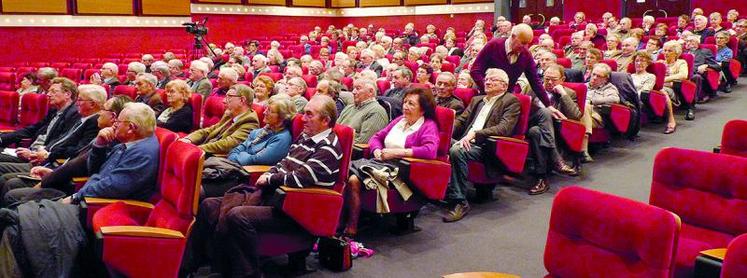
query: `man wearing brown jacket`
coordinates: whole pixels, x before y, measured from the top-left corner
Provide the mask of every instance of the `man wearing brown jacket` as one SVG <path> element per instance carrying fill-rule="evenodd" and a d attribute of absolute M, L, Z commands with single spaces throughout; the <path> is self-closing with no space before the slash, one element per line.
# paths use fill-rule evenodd
<path fill-rule="evenodd" d="M 257 114 L 250 108 L 254 98 L 254 91 L 246 85 L 240 84 L 231 87 L 226 94 L 224 100 L 226 111 L 220 121 L 212 126 L 195 131 L 180 140 L 197 145 L 208 154 L 226 154 L 232 149 L 244 141 L 252 130 L 258 128 L 259 124 Z"/>
<path fill-rule="evenodd" d="M 457 140 L 450 149 L 450 160 L 452 167 L 452 172 L 446 198 L 451 208 L 447 215 L 443 218 L 443 222 L 452 222 L 460 220 L 469 212 L 470 208 L 466 200 L 465 192 L 470 183 L 467 178 L 468 172 L 468 162 L 472 160 L 482 160 L 486 156 L 483 152 L 483 145 L 490 136 L 510 136 L 518 120 L 520 113 L 520 102 L 513 94 L 507 93 L 509 78 L 505 71 L 495 68 L 491 68 L 486 71 L 485 82 L 485 89 L 486 95 L 474 97 L 466 110 L 455 120 L 453 138 Z"/>

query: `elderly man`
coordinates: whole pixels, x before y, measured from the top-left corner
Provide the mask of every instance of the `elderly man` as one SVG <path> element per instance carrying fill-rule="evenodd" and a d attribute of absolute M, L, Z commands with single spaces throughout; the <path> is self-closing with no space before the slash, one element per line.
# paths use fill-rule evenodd
<path fill-rule="evenodd" d="M 324 79 L 324 80 L 319 81 L 316 87 L 316 94 L 326 95 L 330 97 L 335 101 L 336 110 L 338 116 L 342 111 L 348 104 L 341 98 L 340 94 L 342 89 L 342 85 L 338 82 L 333 80 L 328 80 Z"/>
<path fill-rule="evenodd" d="M 583 31 L 580 31 L 572 33 L 571 38 L 570 44 L 564 47 L 564 53 L 566 57 L 571 58 L 572 58 L 578 54 L 578 48 L 580 45 L 584 40 L 584 33 Z"/>
<path fill-rule="evenodd" d="M 697 35 L 692 35 L 685 38 L 685 47 L 686 51 L 683 53 L 689 53 L 693 55 L 693 69 L 690 70 L 693 72 L 693 77 L 700 86 L 700 93 L 698 96 L 698 103 L 703 103 L 708 101 L 712 98 L 717 96 L 717 88 L 712 88 L 709 82 L 706 81 L 705 76 L 706 72 L 709 68 L 716 71 L 721 71 L 721 65 L 715 60 L 715 53 L 712 53 L 710 49 L 704 48 L 700 48 L 701 41 Z"/>
<path fill-rule="evenodd" d="M 591 117 L 587 119 L 584 123 L 587 127 L 598 128 L 604 127 L 604 120 L 602 116 L 602 109 L 616 103 L 620 103 L 620 97 L 619 92 L 616 86 L 609 82 L 612 70 L 607 64 L 599 63 L 593 67 L 590 80 L 587 84 L 587 104 L 585 110 Z M 590 162 L 593 160 L 587 151 L 585 151 L 583 161 Z M 588 138 L 584 139 L 583 150 L 588 150 Z"/>
<path fill-rule="evenodd" d="M 486 95 L 475 96 L 464 112 L 455 119 L 452 145 L 450 149 L 450 160 L 452 167 L 452 171 L 445 199 L 450 206 L 448 213 L 443 218 L 443 222 L 452 222 L 460 220 L 470 212 L 470 207 L 466 199 L 466 190 L 472 184 L 467 178 L 469 161 L 476 160 L 481 160 L 489 165 L 493 163 L 490 159 L 483 159 L 490 157 L 485 146 L 487 139 L 491 136 L 510 136 L 520 115 L 520 102 L 513 94 L 507 93 L 509 81 L 508 75 L 501 69 L 491 68 L 486 71 L 485 81 Z M 498 167 L 485 167 L 489 169 Z"/>
<path fill-rule="evenodd" d="M 154 57 L 150 54 L 144 54 L 141 59 L 141 62 L 144 66 L 145 64 L 145 72 L 147 73 L 151 73 L 151 67 L 152 65 L 155 61 Z"/>
<path fill-rule="evenodd" d="M 257 54 L 259 55 L 255 55 L 252 59 L 252 66 L 250 69 L 253 74 L 255 78 L 261 74 L 267 72 L 271 72 L 271 69 L 267 66 L 268 58 L 261 54 Z"/>
<path fill-rule="evenodd" d="M 392 87 L 384 93 L 386 97 L 398 99 L 401 102 L 404 96 L 404 92 L 410 87 L 412 79 L 413 73 L 407 67 L 401 66 L 396 70 L 392 72 Z"/>
<path fill-rule="evenodd" d="M 170 76 L 169 67 L 167 63 L 162 61 L 157 61 L 152 64 L 150 68 L 152 74 L 156 77 L 158 81 L 156 87 L 158 89 L 165 89 L 166 84 L 171 81 Z"/>
<path fill-rule="evenodd" d="M 229 67 L 222 67 L 219 72 L 217 82 L 218 88 L 215 88 L 210 96 L 225 96 L 228 91 L 233 85 L 237 84 L 239 77 L 238 73 L 233 69 Z"/>
<path fill-rule="evenodd" d="M 435 86 L 433 87 L 433 91 L 435 96 L 436 104 L 439 106 L 445 107 L 454 110 L 457 116 L 463 112 L 464 108 L 464 104 L 461 99 L 458 98 L 453 94 L 456 87 L 456 78 L 453 73 L 447 72 L 441 72 L 437 77 Z"/>
<path fill-rule="evenodd" d="M 734 24 L 735 35 L 738 41 L 738 45 L 737 58 L 742 65 L 747 65 L 747 19 L 740 19 Z M 743 70 L 741 75 L 743 76 L 747 74 L 747 70 Z"/>
<path fill-rule="evenodd" d="M 617 63 L 617 71 L 622 72 L 627 72 L 627 68 L 629 64 L 633 62 L 633 57 L 638 48 L 639 42 L 638 38 L 632 37 L 628 37 L 622 41 L 621 54 L 615 59 Z"/>
<path fill-rule="evenodd" d="M 115 88 L 121 84 L 118 78 L 118 66 L 113 63 L 106 63 L 102 65 L 100 71 L 99 69 L 100 74 L 95 74 L 91 75 L 91 79 L 90 80 L 92 84 L 101 85 L 105 84 L 109 86 L 110 90 L 109 91 L 110 95 L 114 90 Z"/>
<path fill-rule="evenodd" d="M 190 68 L 190 74 L 189 79 L 187 83 L 191 88 L 192 92 L 200 94 L 203 96 L 203 102 L 209 96 L 212 91 L 212 83 L 208 80 L 207 76 L 209 69 L 207 64 L 199 60 L 191 61 Z"/>
<path fill-rule="evenodd" d="M 10 188 L 14 188 L 4 195 L 4 200 L 6 205 L 21 201 L 28 196 L 39 194 L 43 196 L 63 196 L 72 195 L 75 191 L 72 183 L 73 177 L 89 176 L 93 174 L 88 171 L 87 159 L 91 149 L 94 138 L 85 142 L 83 141 L 86 145 L 78 151 L 75 155 L 62 164 L 55 168 L 51 165 L 34 167 L 24 175 L 41 179 L 40 181 L 23 178 L 14 178 L 8 179 L 6 175 L 5 187 Z M 106 101 L 102 109 L 98 111 L 97 124 L 97 128 L 92 137 L 96 137 L 100 129 L 111 127 L 126 103 L 130 102 L 129 98 L 125 96 L 115 96 Z M 82 98 L 86 91 L 93 91 L 95 95 L 102 95 L 106 97 L 105 89 L 97 85 L 81 85 L 79 88 Z M 36 193 L 41 191 L 47 191 L 44 193 Z"/>
<path fill-rule="evenodd" d="M 580 30 L 581 25 L 585 25 L 586 23 L 586 17 L 584 12 L 580 12 L 579 10 L 574 16 L 574 20 L 570 25 L 569 23 L 569 27 L 576 30 Z"/>
<path fill-rule="evenodd" d="M 201 204 L 195 225 L 190 239 L 192 248 L 180 272 L 185 275 L 195 272 L 206 254 L 207 244 L 224 247 L 216 252 L 211 252 L 213 262 L 221 265 L 224 277 L 260 277 L 259 253 L 257 249 L 258 234 L 264 231 L 282 231 L 286 233 L 303 232 L 295 222 L 281 211 L 264 201 L 236 206 L 230 209 L 223 220 L 219 220 L 223 204 L 223 197 L 206 198 Z M 338 138 L 333 130 L 336 120 L 333 99 L 320 95 L 313 97 L 303 112 L 303 132 L 299 138 L 292 146 L 287 156 L 267 172 L 259 177 L 252 191 L 260 191 L 270 196 L 282 185 L 294 188 L 331 188 L 337 180 L 343 153 Z M 227 229 L 216 229 L 225 222 Z"/>
<path fill-rule="evenodd" d="M 354 141 L 357 144 L 365 144 L 378 131 L 384 128 L 388 124 L 389 120 L 386 110 L 376 101 L 376 81 L 365 78 L 360 78 L 354 81 L 353 86 L 354 103 L 345 107 L 340 114 L 339 123 L 350 126 L 356 130 Z"/>
<path fill-rule="evenodd" d="M 359 69 L 364 70 L 368 69 L 374 71 L 379 78 L 382 72 L 383 68 L 374 58 L 375 54 L 372 49 L 364 49 L 360 55 L 360 62 L 358 66 Z"/>
<path fill-rule="evenodd" d="M 184 65 L 182 61 L 178 59 L 172 59 L 167 62 L 169 68 L 170 76 L 169 78 L 173 80 L 176 79 L 185 79 L 185 74 L 182 70 L 182 69 Z"/>
<path fill-rule="evenodd" d="M 708 37 L 712 37 L 716 34 L 713 29 L 708 28 L 708 18 L 702 15 L 699 15 L 694 17 L 694 24 L 693 28 L 692 33 L 698 37 L 700 43 L 705 43 L 705 39 Z"/>
<path fill-rule="evenodd" d="M 0 146 L 6 147 L 12 144 L 17 144 L 24 139 L 32 139 L 34 140 L 29 148 L 19 148 L 15 149 L 15 156 L 6 154 L 0 154 L 0 162 L 16 162 L 20 163 L 31 162 L 39 164 L 47 158 L 49 147 L 57 143 L 64 137 L 65 133 L 72 129 L 75 124 L 80 121 L 80 115 L 74 103 L 78 96 L 78 90 L 76 84 L 72 81 L 66 78 L 59 77 L 52 80 L 49 90 L 47 93 L 50 108 L 45 118 L 34 124 L 12 132 L 4 133 L 0 134 Z M 6 152 L 10 151 L 6 148 Z M 60 158 L 64 156 L 54 158 Z"/>
<path fill-rule="evenodd" d="M 619 20 L 619 27 L 616 32 L 620 35 L 623 40 L 631 35 L 629 33 L 632 27 L 632 21 L 629 17 L 625 17 Z"/>
<path fill-rule="evenodd" d="M 494 37 L 499 38 L 507 38 L 511 36 L 512 23 L 508 20 L 497 23 L 497 27 L 495 31 L 494 32 Z"/>
<path fill-rule="evenodd" d="M 308 71 L 309 75 L 317 76 L 318 80 L 320 76 L 324 73 L 325 67 L 321 62 L 317 60 L 313 60 L 309 65 L 308 67 Z"/>
<path fill-rule="evenodd" d="M 46 94 L 49 89 L 51 84 L 51 80 L 52 80 L 58 76 L 58 74 L 56 70 L 52 68 L 48 67 L 38 68 L 36 75 L 39 86 L 39 91 L 36 93 L 42 94 Z"/>
<path fill-rule="evenodd" d="M 226 107 L 226 111 L 220 121 L 212 126 L 197 130 L 180 140 L 197 145 L 207 153 L 214 154 L 227 154 L 228 152 L 246 139 L 250 131 L 256 129 L 259 125 L 256 112 L 251 109 L 254 97 L 254 91 L 246 85 L 238 84 L 230 88 L 224 99 L 224 103 Z"/>
<path fill-rule="evenodd" d="M 126 75 L 126 79 L 124 82 L 125 85 L 132 86 L 136 86 L 135 82 L 136 82 L 137 75 L 141 73 L 144 73 L 146 68 L 145 65 L 139 62 L 132 62 L 128 64 Z"/>
<path fill-rule="evenodd" d="M 146 201 L 154 194 L 159 165 L 159 144 L 154 133 L 156 122 L 155 115 L 151 108 L 141 103 L 127 103 L 112 127 L 101 129 L 93 143 L 88 159 L 89 171 L 94 173 L 77 193 L 62 200 L 62 202 L 76 204 L 86 197 L 93 197 L 119 199 L 130 199 Z M 106 146 L 114 144 L 110 151 Z"/>
<path fill-rule="evenodd" d="M 157 79 L 155 75 L 148 73 L 139 73 L 136 79 L 137 95 L 135 101 L 141 103 L 148 105 L 155 113 L 157 118 L 166 107 L 163 101 L 160 96 L 156 91 Z"/>
<path fill-rule="evenodd" d="M 470 74 L 479 88 L 484 90 L 484 83 L 485 73 L 488 68 L 496 68 L 504 70 L 509 78 L 508 88 L 513 88 L 520 76 L 524 74 L 529 81 L 530 86 L 537 96 L 545 106 L 549 105 L 550 101 L 542 86 L 536 70 L 536 65 L 533 58 L 526 47 L 532 40 L 533 36 L 533 32 L 529 26 L 525 24 L 519 24 L 513 28 L 510 38 L 494 39 L 484 46 L 483 50 L 478 55 L 472 65 Z"/>
<path fill-rule="evenodd" d="M 46 145 L 42 146 L 35 151 L 35 158 L 28 162 L 14 163 L 8 162 L 4 163 L 0 163 L 0 174 L 4 174 L 2 179 L 2 183 L 21 174 L 25 175 L 29 173 L 34 165 L 55 166 L 57 159 L 66 159 L 74 156 L 89 144 L 96 136 L 99 131 L 98 124 L 98 113 L 102 109 L 107 98 L 107 94 L 102 86 L 89 84 L 87 85 L 82 85 L 77 88 L 79 94 L 76 100 L 76 105 L 79 115 L 79 119 L 72 123 L 72 127 L 64 132 L 58 139 Z M 3 194 L 9 190 L 16 188 L 19 184 L 14 185 L 6 184 L 4 188 L 0 189 L 0 194 Z M 20 185 L 25 187 L 26 184 L 21 183 Z"/>

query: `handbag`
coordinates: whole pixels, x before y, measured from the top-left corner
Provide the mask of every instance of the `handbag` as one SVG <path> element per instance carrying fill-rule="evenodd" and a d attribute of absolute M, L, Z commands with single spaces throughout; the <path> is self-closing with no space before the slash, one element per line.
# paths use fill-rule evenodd
<path fill-rule="evenodd" d="M 319 261 L 321 266 L 336 272 L 346 271 L 352 267 L 352 257 L 350 245 L 347 241 L 341 238 L 333 237 L 324 237 L 319 239 L 318 247 L 319 253 Z"/>

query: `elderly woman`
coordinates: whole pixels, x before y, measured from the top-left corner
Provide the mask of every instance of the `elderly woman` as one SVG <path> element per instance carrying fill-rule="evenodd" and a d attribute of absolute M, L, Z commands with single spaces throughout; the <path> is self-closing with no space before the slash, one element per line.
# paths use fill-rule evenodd
<path fill-rule="evenodd" d="M 282 66 L 283 65 L 285 60 L 282 54 L 276 49 L 270 49 L 267 53 L 267 60 L 268 65 Z"/>
<path fill-rule="evenodd" d="M 157 118 L 157 127 L 165 128 L 174 132 L 188 133 L 192 131 L 193 127 L 193 109 L 190 103 L 191 95 L 191 90 L 185 81 L 181 80 L 172 80 L 166 86 L 166 91 L 169 107 L 164 110 Z"/>
<path fill-rule="evenodd" d="M 308 101 L 304 96 L 307 89 L 307 84 L 301 77 L 295 77 L 290 79 L 287 83 L 287 87 L 286 92 L 290 97 L 291 101 L 295 104 L 296 111 L 303 111 L 303 109 L 308 102 Z"/>
<path fill-rule="evenodd" d="M 597 49 L 593 48 L 588 50 L 584 62 L 584 67 L 580 70 L 583 72 L 584 82 L 588 82 L 591 78 L 592 71 L 594 66 L 598 63 L 602 61 L 602 52 Z"/>
<path fill-rule="evenodd" d="M 430 56 L 430 68 L 431 66 L 433 72 L 439 73 L 441 72 L 441 68 L 444 61 L 444 56 L 441 55 L 437 53 L 435 53 Z"/>
<path fill-rule="evenodd" d="M 374 55 L 375 62 L 382 66 L 383 67 L 385 67 L 390 64 L 389 60 L 385 57 L 386 51 L 383 46 L 379 45 L 374 45 L 369 48 L 373 51 Z"/>
<path fill-rule="evenodd" d="M 21 80 L 19 89 L 17 91 L 19 95 L 20 96 L 21 96 L 27 93 L 36 93 L 39 91 L 39 87 L 37 83 L 38 78 L 37 77 L 35 73 L 30 72 L 23 75 Z"/>
<path fill-rule="evenodd" d="M 347 237 L 354 237 L 357 233 L 358 218 L 360 211 L 360 193 L 362 189 L 362 184 L 369 176 L 364 166 L 372 166 L 376 168 L 387 168 L 394 167 L 391 160 L 407 157 L 411 157 L 423 159 L 435 159 L 439 142 L 439 133 L 436 115 L 436 106 L 434 98 L 430 90 L 416 88 L 406 91 L 403 101 L 403 115 L 395 119 L 385 128 L 376 133 L 369 141 L 369 146 L 374 159 L 360 159 L 352 162 L 351 174 L 347 188 L 348 218 L 344 233 Z"/>
<path fill-rule="evenodd" d="M 619 48 L 619 47 L 621 43 L 621 39 L 620 35 L 613 33 L 614 34 L 609 34 L 606 38 L 607 51 L 606 49 L 604 52 L 604 59 L 615 59 L 620 56 L 622 52 Z"/>
<path fill-rule="evenodd" d="M 416 47 L 412 46 L 414 47 L 410 47 L 407 54 L 407 61 L 412 62 L 414 62 L 419 64 L 423 63 L 420 60 L 422 53 L 420 48 Z"/>
<path fill-rule="evenodd" d="M 591 41 L 594 45 L 597 48 L 601 48 L 604 44 L 605 46 L 606 41 L 605 37 L 599 34 L 598 33 L 598 29 L 596 25 L 594 24 L 587 24 L 585 28 L 584 40 Z"/>
<path fill-rule="evenodd" d="M 664 56 L 665 60 L 661 61 L 666 65 L 667 70 L 662 91 L 668 94 L 672 106 L 679 106 L 681 102 L 687 107 L 688 111 L 686 117 L 692 119 L 694 116 L 692 109 L 689 104 L 680 101 L 676 93 L 675 87 L 681 88 L 680 85 L 682 80 L 687 80 L 689 75 L 689 68 L 687 62 L 684 60 L 679 58 L 682 53 L 682 47 L 677 41 L 670 41 L 664 44 L 662 52 Z"/>
<path fill-rule="evenodd" d="M 416 83 L 418 83 L 426 85 L 430 88 L 434 87 L 433 86 L 433 85 L 430 81 L 431 76 L 433 72 L 433 70 L 429 64 L 423 64 L 418 67 L 416 74 Z"/>
<path fill-rule="evenodd" d="M 269 98 L 272 96 L 274 86 L 274 82 L 271 77 L 265 76 L 259 76 L 252 81 L 252 86 L 255 92 L 254 104 L 258 104 L 264 106 L 266 106 Z"/>
<path fill-rule="evenodd" d="M 650 55 L 644 51 L 638 51 L 634 56 L 634 60 L 635 72 L 631 76 L 637 91 L 644 103 L 648 103 L 648 99 L 650 95 L 650 92 L 653 88 L 656 82 L 656 76 L 653 74 L 646 71 L 646 69 L 653 61 Z M 667 112 L 667 125 L 664 131 L 664 134 L 670 134 L 676 131 L 676 121 L 673 114 L 672 103 L 668 94 L 665 94 L 666 98 Z"/>

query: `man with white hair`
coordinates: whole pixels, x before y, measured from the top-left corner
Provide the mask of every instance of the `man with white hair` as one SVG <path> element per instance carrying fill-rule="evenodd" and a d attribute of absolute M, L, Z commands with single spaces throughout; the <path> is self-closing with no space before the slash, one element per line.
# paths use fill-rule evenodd
<path fill-rule="evenodd" d="M 632 37 L 628 37 L 622 41 L 621 54 L 615 59 L 617 64 L 617 71 L 622 72 L 627 72 L 627 68 L 629 64 L 633 62 L 633 57 L 638 48 L 639 42 L 638 38 Z"/>
<path fill-rule="evenodd" d="M 115 63 L 107 62 L 109 63 L 104 63 L 99 71 L 100 75 L 95 73 L 91 76 L 90 80 L 92 84 L 100 85 L 104 84 L 109 85 L 110 89 L 109 93 L 113 92 L 116 86 L 121 84 L 118 78 L 118 67 Z"/>
<path fill-rule="evenodd" d="M 250 69 L 255 79 L 257 77 L 262 73 L 269 72 L 271 72 L 271 69 L 267 66 L 268 58 L 261 54 L 256 54 L 252 59 L 252 61 Z"/>
<path fill-rule="evenodd" d="M 185 79 L 185 74 L 182 70 L 182 69 L 184 65 L 182 61 L 178 59 L 173 59 L 169 61 L 168 60 L 168 65 L 170 74 L 169 78 L 173 80 L 176 79 Z"/>
<path fill-rule="evenodd" d="M 165 89 L 166 84 L 171 81 L 169 69 L 168 64 L 162 61 L 155 61 L 150 68 L 152 73 L 158 80 L 156 87 L 158 89 Z"/>
<path fill-rule="evenodd" d="M 632 28 L 632 21 L 629 17 L 625 17 L 619 20 L 619 28 L 617 29 L 617 33 L 621 36 L 622 40 L 630 36 L 629 32 Z"/>
<path fill-rule="evenodd" d="M 58 74 L 56 70 L 50 67 L 44 67 L 38 69 L 36 75 L 40 90 L 36 93 L 42 94 L 46 94 L 49 89 L 50 85 L 50 81 L 58 76 Z"/>
<path fill-rule="evenodd" d="M 692 35 L 685 37 L 685 51 L 682 53 L 688 53 L 693 55 L 693 68 L 691 70 L 693 74 L 692 80 L 698 84 L 701 84 L 698 99 L 699 103 L 707 102 L 712 98 L 717 96 L 717 88 L 711 88 L 710 83 L 706 81 L 706 70 L 711 69 L 720 72 L 721 70 L 721 65 L 716 61 L 714 52 L 713 54 L 710 49 L 704 48 L 700 48 L 701 41 L 697 35 Z"/>
<path fill-rule="evenodd" d="M 190 85 L 192 92 L 200 94 L 203 96 L 203 102 L 205 101 L 212 91 L 212 83 L 208 80 L 207 75 L 209 71 L 208 65 L 199 60 L 191 61 L 190 68 L 190 75 L 187 84 Z"/>
<path fill-rule="evenodd" d="M 141 63 L 145 65 L 146 69 L 145 70 L 146 73 L 151 73 L 151 66 L 154 61 L 155 61 L 154 57 L 150 54 L 144 54 L 141 59 Z"/>
<path fill-rule="evenodd" d="M 319 61 L 317 60 L 313 60 L 310 64 L 309 62 L 308 70 L 308 74 L 316 76 L 319 80 L 319 76 L 323 74 L 325 69 L 323 64 Z"/>
<path fill-rule="evenodd" d="M 460 220 L 469 213 L 470 207 L 466 199 L 466 190 L 472 184 L 467 178 L 469 161 L 480 160 L 487 165 L 494 165 L 493 155 L 488 155 L 486 145 L 487 139 L 492 136 L 511 136 L 520 114 L 520 103 L 517 97 L 507 92 L 509 87 L 509 77 L 505 71 L 495 68 L 488 68 L 484 79 L 486 94 L 474 97 L 463 113 L 457 117 L 454 124 L 452 145 L 450 149 L 450 162 L 452 166 L 452 171 L 445 199 L 450 206 L 448 213 L 443 218 L 443 222 L 452 222 Z M 486 167 L 489 176 L 496 175 L 490 170 L 500 168 L 496 167 Z"/>
<path fill-rule="evenodd" d="M 146 68 L 145 65 L 139 62 L 132 62 L 128 64 L 126 75 L 125 85 L 131 86 L 135 86 L 135 83 L 137 75 L 141 73 L 144 73 Z"/>
<path fill-rule="evenodd" d="M 101 129 L 93 143 L 88 159 L 89 170 L 94 173 L 77 193 L 62 200 L 62 202 L 76 204 L 86 197 L 92 197 L 118 199 L 131 199 L 144 201 L 148 200 L 155 191 L 155 187 L 159 166 L 159 144 L 154 133 L 156 122 L 155 114 L 150 107 L 142 103 L 128 103 L 118 116 L 113 126 Z M 115 144 L 109 152 L 105 146 Z"/>
<path fill-rule="evenodd" d="M 715 36 L 715 33 L 713 29 L 707 28 L 708 22 L 708 18 L 702 15 L 699 15 L 694 18 L 694 24 L 692 32 L 695 35 L 700 39 L 700 43 L 705 43 L 705 38 Z"/>
<path fill-rule="evenodd" d="M 217 84 L 218 88 L 215 89 L 211 95 L 212 96 L 225 96 L 229 89 L 238 82 L 238 74 L 233 68 L 227 67 L 222 67 L 218 75 Z"/>
<path fill-rule="evenodd" d="M 166 107 L 162 100 L 160 96 L 156 91 L 156 86 L 158 82 L 156 76 L 152 74 L 148 73 L 142 73 L 137 76 L 135 84 L 137 88 L 137 94 L 135 102 L 143 103 L 149 106 L 155 112 L 156 118 Z"/>
<path fill-rule="evenodd" d="M 361 143 L 365 144 L 375 133 L 384 128 L 388 125 L 389 119 L 386 110 L 376 101 L 376 85 L 375 81 L 367 78 L 360 78 L 354 81 L 352 91 L 354 98 L 354 104 L 347 105 L 340 113 L 338 121 L 341 124 L 347 125 L 356 130 L 354 142 L 358 144 Z"/>
<path fill-rule="evenodd" d="M 394 54 L 395 50 L 393 47 L 393 40 L 391 37 L 384 35 L 381 40 L 381 45 L 384 49 L 385 50 L 385 54 L 390 54 L 388 55 Z"/>
<path fill-rule="evenodd" d="M 366 70 L 366 69 L 374 71 L 376 73 L 377 77 L 381 76 L 381 72 L 383 71 L 383 67 L 379 63 L 375 61 L 374 54 L 373 50 L 367 48 L 362 51 L 360 55 L 360 60 L 358 68 L 362 70 Z"/>
<path fill-rule="evenodd" d="M 215 73 L 213 69 L 214 69 L 215 64 L 213 60 L 211 58 L 207 57 L 201 57 L 203 58 L 198 59 L 206 64 L 207 64 L 209 71 L 207 78 L 210 79 L 217 78 L 217 73 Z M 222 59 L 219 63 L 221 66 L 223 63 Z"/>
<path fill-rule="evenodd" d="M 565 46 L 564 49 L 564 56 L 572 59 L 572 55 L 573 56 L 577 55 L 577 49 L 581 43 L 582 42 L 584 41 L 584 33 L 583 31 L 580 31 L 572 33 L 571 38 L 570 44 Z"/>
<path fill-rule="evenodd" d="M 1 179 L 2 183 L 19 175 L 28 175 L 34 165 L 51 166 L 56 165 L 56 159 L 66 159 L 75 156 L 79 151 L 87 146 L 96 136 L 99 131 L 98 124 L 98 112 L 102 109 L 107 99 L 107 94 L 102 86 L 90 84 L 77 86 L 79 93 L 75 103 L 80 117 L 69 123 L 65 123 L 70 128 L 62 131 L 61 136 L 33 152 L 36 157 L 29 162 L 14 163 L 10 162 L 0 163 L 0 173 L 3 178 Z M 6 184 L 0 188 L 0 196 L 4 195 L 7 191 L 20 187 L 16 186 L 28 186 L 24 183 L 14 185 Z"/>
<path fill-rule="evenodd" d="M 546 106 L 550 105 L 550 101 L 544 89 L 537 73 L 537 68 L 534 59 L 526 48 L 531 42 L 533 38 L 533 32 L 529 26 L 525 24 L 519 24 L 513 28 L 510 38 L 493 39 L 485 45 L 473 62 L 470 73 L 478 88 L 484 91 L 484 79 L 487 68 L 495 68 L 502 69 L 509 76 L 509 88 L 513 88 L 517 80 L 522 74 L 526 76 L 532 89 L 537 95 L 541 102 Z"/>

